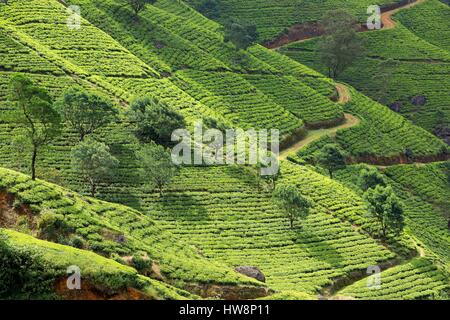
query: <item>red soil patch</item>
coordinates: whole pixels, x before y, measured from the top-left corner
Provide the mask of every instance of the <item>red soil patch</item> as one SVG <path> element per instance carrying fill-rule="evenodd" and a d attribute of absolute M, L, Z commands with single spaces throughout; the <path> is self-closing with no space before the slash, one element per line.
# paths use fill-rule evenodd
<path fill-rule="evenodd" d="M 86 281 L 81 281 L 81 290 L 69 290 L 67 287 L 66 279 L 62 278 L 55 283 L 55 291 L 62 299 L 67 300 L 155 300 L 155 298 L 140 291 L 134 288 L 126 288 L 121 290 L 117 292 L 111 292 L 106 288 L 96 285 Z"/>
<path fill-rule="evenodd" d="M 307 23 L 294 25 L 289 28 L 286 33 L 282 34 L 274 39 L 268 41 L 263 45 L 267 48 L 274 49 L 281 47 L 290 43 L 305 40 L 324 35 L 324 31 L 318 22 L 309 22 Z M 397 3 L 381 7 L 381 14 L 382 27 L 387 29 L 395 27 L 396 24 L 392 17 L 398 10 L 411 7 L 425 1 L 426 0 L 404 0 Z M 363 32 L 372 31 L 367 28 L 365 24 L 359 24 L 357 32 Z"/>

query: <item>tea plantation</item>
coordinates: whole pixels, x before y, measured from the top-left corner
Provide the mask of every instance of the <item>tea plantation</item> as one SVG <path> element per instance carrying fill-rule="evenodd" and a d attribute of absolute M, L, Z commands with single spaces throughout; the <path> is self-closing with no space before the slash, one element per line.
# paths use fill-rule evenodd
<path fill-rule="evenodd" d="M 0 6 L 0 299 L 269 299 L 292 300 L 331 299 L 449 299 L 449 212 L 449 146 L 434 133 L 436 124 L 446 124 L 450 54 L 448 46 L 432 30 L 445 30 L 448 8 L 433 0 L 397 13 L 397 28 L 358 34 L 367 39 L 368 52 L 337 80 L 329 79 L 317 59 L 316 39 L 286 46 L 280 50 L 270 50 L 254 42 L 240 51 L 227 38 L 222 19 L 213 21 L 195 10 L 192 1 L 159 0 L 137 13 L 123 0 L 10 0 Z M 190 133 L 195 122 L 202 120 L 206 128 L 229 129 L 279 129 L 283 152 L 294 150 L 287 160 L 279 160 L 280 170 L 276 177 L 260 177 L 258 165 L 182 165 L 171 169 L 176 173 L 159 188 L 153 177 L 155 161 L 144 161 L 139 152 L 154 144 L 138 135 L 139 122 L 130 112 L 143 97 L 179 116 Z M 23 122 L 18 121 L 19 105 L 12 95 L 10 80 L 19 73 L 47 91 L 52 102 L 60 99 L 68 89 L 86 90 L 110 101 L 115 118 L 86 137 L 107 146 L 118 164 L 96 186 L 93 198 L 89 182 L 75 165 L 73 148 L 81 146 L 79 132 L 66 121 L 57 137 L 39 149 L 36 168 L 38 180 L 31 180 L 31 146 Z M 221 0 L 222 14 L 257 26 L 260 41 L 275 37 L 292 24 L 317 21 L 325 11 L 341 6 L 340 1 L 247 1 Z M 389 230 L 386 234 L 373 214 L 373 205 L 360 185 L 361 168 L 376 168 L 402 208 L 403 228 L 398 232 Z M 389 103 L 378 102 L 379 84 L 368 79 L 381 62 L 391 58 L 399 63 L 389 90 Z M 274 195 L 279 187 L 286 186 L 307 204 L 307 215 L 295 218 L 290 226 L 288 211 Z M 66 290 L 67 266 L 79 266 L 86 285 L 78 297 Z M 329 145 L 341 153 L 343 162 L 332 174 L 324 154 Z M 370 266 L 381 266 L 382 287 L 373 290 L 367 286 Z M 368 1 L 347 1 L 343 6 L 362 20 Z M 256 267 L 264 276 L 265 282 L 237 271 L 239 267 Z M 70 24 L 79 19 L 68 6 L 80 6 L 80 26 Z M 425 96 L 426 104 L 415 107 L 410 98 Z M 399 114 L 386 106 L 397 101 L 403 104 Z M 421 25 L 427 12 L 433 17 L 426 29 Z M 394 1 L 377 1 L 384 6 Z"/>
<path fill-rule="evenodd" d="M 363 33 L 359 34 L 361 38 L 365 40 L 366 48 L 365 55 L 340 75 L 339 79 L 348 83 L 375 100 L 380 100 L 380 96 L 385 96 L 382 102 L 414 123 L 433 133 L 437 133 L 438 127 L 449 127 L 450 103 L 450 98 L 448 93 L 450 52 L 448 46 L 448 18 L 450 14 L 450 7 L 437 0 L 430 0 L 415 6 L 409 9 L 401 10 L 393 16 L 397 23 L 396 28 Z M 279 50 L 291 58 L 314 68 L 324 73 L 326 71 L 320 61 L 316 48 L 317 40 L 313 39 L 309 41 L 292 43 Z M 386 80 L 379 76 L 387 73 L 392 75 L 389 81 L 388 88 L 384 89 Z M 383 66 L 390 58 L 391 64 Z"/>

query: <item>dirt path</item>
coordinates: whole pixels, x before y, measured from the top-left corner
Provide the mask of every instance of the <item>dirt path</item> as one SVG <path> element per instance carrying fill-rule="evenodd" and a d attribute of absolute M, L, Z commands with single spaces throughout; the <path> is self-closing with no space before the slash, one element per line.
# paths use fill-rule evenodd
<path fill-rule="evenodd" d="M 289 28 L 289 32 L 269 41 L 264 44 L 265 47 L 271 49 L 277 49 L 295 42 L 300 42 L 324 35 L 324 29 L 316 22 L 309 22 L 309 23 L 293 25 Z M 410 2 L 393 9 L 386 9 L 381 15 L 382 29 L 391 29 L 396 26 L 396 22 L 391 17 L 400 10 L 410 8 L 426 1 L 427 0 L 412 0 Z M 363 24 L 361 24 L 358 32 L 367 32 L 374 31 L 369 29 Z"/>
<path fill-rule="evenodd" d="M 289 155 L 294 154 L 306 146 L 315 141 L 326 135 L 331 136 L 335 136 L 337 131 L 341 129 L 349 128 L 359 124 L 360 120 L 354 116 L 348 113 L 344 114 L 345 118 L 344 122 L 340 125 L 335 127 L 325 129 L 309 130 L 306 135 L 299 141 L 288 148 L 282 151 L 279 156 L 279 160 L 285 160 Z"/>
<path fill-rule="evenodd" d="M 349 128 L 357 125 L 360 123 L 360 119 L 350 114 L 346 113 L 344 115 L 344 122 L 340 125 L 331 128 L 311 130 L 308 130 L 307 134 L 300 140 L 289 147 L 281 151 L 279 156 L 279 160 L 285 160 L 289 155 L 294 154 L 306 146 L 315 141 L 326 135 L 331 136 L 335 136 L 338 130 Z M 343 84 L 337 83 L 336 87 L 339 96 L 338 103 L 341 104 L 345 104 L 351 101 L 351 96 L 350 92 L 347 87 Z"/>
<path fill-rule="evenodd" d="M 410 8 L 426 1 L 427 0 L 417 0 L 414 2 L 412 2 L 396 9 L 390 10 L 383 13 L 382 12 L 381 18 L 383 29 L 391 29 L 395 27 L 396 26 L 396 22 L 392 19 L 392 16 L 400 10 Z"/>
<path fill-rule="evenodd" d="M 336 86 L 339 98 L 338 101 L 339 104 L 346 104 L 351 101 L 351 94 L 346 85 L 339 83 L 337 83 Z"/>

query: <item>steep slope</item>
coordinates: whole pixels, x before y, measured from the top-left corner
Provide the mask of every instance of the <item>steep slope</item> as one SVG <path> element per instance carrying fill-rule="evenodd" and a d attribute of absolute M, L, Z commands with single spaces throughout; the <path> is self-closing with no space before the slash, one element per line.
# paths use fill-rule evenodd
<path fill-rule="evenodd" d="M 125 299 L 129 300 L 166 299 L 176 300 L 191 299 L 196 297 L 187 292 L 174 288 L 163 283 L 138 274 L 136 270 L 110 259 L 105 258 L 88 251 L 36 239 L 34 237 L 10 230 L 0 229 L 0 252 L 1 256 L 0 287 L 0 298 L 5 299 L 76 299 L 82 300 Z M 80 290 L 70 290 L 67 285 L 68 277 L 77 269 L 69 267 L 77 267 L 81 275 Z"/>
<path fill-rule="evenodd" d="M 348 10 L 357 16 L 362 20 L 366 20 L 367 16 L 366 12 L 368 7 L 373 4 L 384 5 L 395 3 L 395 0 L 384 0 L 373 2 L 365 0 L 354 0 L 348 1 L 328 0 L 320 1 L 316 0 L 304 1 L 285 1 L 255 0 L 250 2 L 233 0 L 220 0 L 221 16 L 218 20 L 223 21 L 230 18 L 245 24 L 255 24 L 260 34 L 260 41 L 270 40 L 281 34 L 288 28 L 296 24 L 318 21 L 328 10 L 336 9 L 337 7 Z M 188 3 L 196 4 L 196 0 L 189 0 Z"/>
<path fill-rule="evenodd" d="M 364 271 L 369 265 L 390 263 L 396 255 L 363 231 L 373 223 L 365 218 L 367 211 L 360 196 L 348 188 L 305 167 L 284 163 L 282 179 L 296 184 L 303 193 L 311 197 L 316 204 L 302 228 L 290 229 L 282 211 L 273 204 L 270 192 L 255 184 L 251 175 L 236 167 L 211 167 L 185 168 L 162 197 L 138 175 L 140 165 L 133 154 L 139 145 L 124 114 L 132 98 L 146 94 L 159 98 L 181 112 L 188 122 L 211 117 L 230 127 L 279 128 L 286 137 L 304 127 L 335 126 L 345 111 L 361 117 L 361 126 L 337 133 L 336 138 L 357 160 L 368 161 L 373 156 L 395 161 L 410 148 L 416 157 L 440 157 L 445 146 L 441 141 L 351 88 L 352 99 L 344 108 L 328 99 L 337 97 L 334 82 L 315 71 L 287 57 L 257 45 L 239 54 L 228 44 L 224 44 L 219 25 L 205 18 L 178 1 L 162 0 L 149 7 L 136 19 L 129 9 L 113 1 L 71 0 L 66 3 L 80 5 L 83 17 L 81 29 L 69 30 L 66 23 L 68 16 L 65 6 L 56 0 L 32 1 L 11 0 L 9 6 L 0 6 L 0 109 L 0 165 L 27 172 L 27 151 L 22 142 L 14 139 L 20 132 L 12 117 L 14 106 L 7 98 L 7 84 L 12 73 L 21 71 L 49 90 L 55 99 L 69 86 L 76 85 L 103 93 L 115 101 L 120 112 L 120 121 L 98 132 L 94 137 L 109 144 L 120 165 L 112 178 L 99 186 L 98 198 L 128 205 L 136 210 L 80 196 L 70 191 L 41 182 L 34 183 L 24 176 L 5 169 L 0 171 L 8 212 L 15 212 L 9 199 L 17 197 L 19 208 L 30 208 L 38 217 L 49 208 L 50 213 L 63 214 L 56 220 L 69 224 L 71 233 L 59 240 L 67 244 L 80 243 L 74 236 L 81 237 L 84 248 L 112 258 L 118 255 L 125 260 L 132 255 L 148 255 L 157 265 L 165 279 L 172 284 L 204 296 L 230 297 L 239 291 L 239 299 L 267 295 L 267 288 L 260 283 L 233 272 L 232 268 L 241 265 L 256 265 L 264 271 L 269 288 L 283 291 L 280 296 L 310 297 L 336 281 Z M 65 130 L 62 136 L 39 157 L 39 176 L 85 194 L 87 188 L 70 166 L 70 149 L 79 141 L 73 131 Z M 443 229 L 440 226 L 423 235 L 444 256 L 446 238 L 433 239 L 433 232 Z M 20 220 L 2 220 L 5 225 L 34 233 L 34 213 L 29 223 L 16 225 Z M 244 61 L 236 62 L 241 54 Z"/>
<path fill-rule="evenodd" d="M 379 276 L 380 282 L 380 287 L 376 287 L 376 281 L 374 277 L 361 280 L 347 287 L 343 290 L 337 293 L 337 296 L 351 297 L 364 300 L 412 300 L 435 299 L 448 299 L 447 293 L 450 288 L 449 281 L 449 273 L 436 267 L 431 261 L 424 258 L 419 258 L 406 263 L 381 272 Z"/>
<path fill-rule="evenodd" d="M 264 182 L 258 183 L 243 168 L 231 167 L 185 168 L 168 188 L 163 197 L 151 193 L 141 195 L 142 207 L 167 230 L 193 244 L 207 256 L 234 266 L 253 265 L 261 269 L 266 277 L 267 284 L 272 288 L 283 291 L 287 290 L 302 291 L 312 294 L 317 294 L 321 288 L 331 284 L 337 277 L 345 277 L 353 271 L 364 270 L 370 265 L 386 262 L 395 255 L 369 237 L 355 230 L 349 220 L 364 225 L 369 223 L 364 217 L 366 211 L 360 199 L 349 190 L 330 180 L 306 168 L 285 163 L 282 168 L 282 179 L 296 184 L 302 193 L 310 197 L 316 203 L 307 219 L 300 220 L 294 229 L 290 229 L 288 220 L 284 214 L 272 201 L 270 192 Z"/>
<path fill-rule="evenodd" d="M 151 270 L 146 271 L 150 275 L 181 287 L 187 287 L 201 294 L 205 294 L 209 287 L 224 285 L 237 286 L 236 291 L 247 290 L 239 285 L 254 287 L 257 295 L 264 295 L 264 288 L 256 289 L 263 284 L 238 274 L 225 265 L 206 259 L 194 248 L 178 241 L 171 233 L 163 231 L 157 222 L 139 212 L 123 206 L 80 196 L 66 189 L 41 181 L 34 182 L 26 176 L 7 169 L 0 169 L 0 227 L 16 229 L 44 239 L 78 247 L 95 252 L 107 257 L 126 261 L 126 257 L 144 257 L 151 262 Z M 215 294 L 221 295 L 220 286 Z M 206 289 L 202 289 L 203 284 Z"/>
<path fill-rule="evenodd" d="M 357 61 L 338 78 L 348 83 L 373 99 L 389 106 L 393 110 L 401 114 L 414 123 L 443 138 L 448 140 L 447 133 L 450 122 L 450 97 L 448 93 L 450 66 L 450 58 L 445 35 L 450 8 L 438 1 L 426 1 L 411 8 L 401 10 L 392 17 L 397 21 L 395 28 L 363 33 L 358 35 L 366 41 L 366 52 L 363 58 Z M 327 72 L 320 61 L 316 47 L 317 39 L 289 44 L 279 50 L 284 54 L 321 72 Z M 387 89 L 384 74 L 392 74 Z M 388 59 L 392 61 L 389 65 L 383 65 Z"/>

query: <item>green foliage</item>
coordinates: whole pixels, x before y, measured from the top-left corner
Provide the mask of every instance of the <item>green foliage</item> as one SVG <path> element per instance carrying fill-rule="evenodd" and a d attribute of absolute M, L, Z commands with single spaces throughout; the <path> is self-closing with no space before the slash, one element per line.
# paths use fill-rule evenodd
<path fill-rule="evenodd" d="M 136 152 L 137 158 L 141 166 L 141 176 L 145 181 L 150 180 L 159 190 L 160 194 L 162 194 L 164 186 L 168 184 L 173 179 L 177 172 L 177 167 L 173 163 L 170 152 L 163 147 L 152 142 L 148 144 L 143 145 L 141 149 Z"/>
<path fill-rule="evenodd" d="M 132 263 L 133 267 L 141 273 L 146 272 L 151 268 L 152 262 L 150 259 L 139 256 L 133 256 L 131 263 Z"/>
<path fill-rule="evenodd" d="M 219 0 L 194 0 L 188 2 L 192 2 L 195 9 L 207 17 L 213 19 L 218 19 L 221 15 L 221 8 Z"/>
<path fill-rule="evenodd" d="M 107 125 L 116 119 L 117 111 L 111 102 L 95 93 L 88 92 L 80 88 L 69 88 L 56 103 L 58 111 L 62 114 L 63 119 L 68 122 L 71 127 L 77 131 L 80 137 L 80 141 L 84 140 L 85 136 L 93 133 L 100 128 Z"/>
<path fill-rule="evenodd" d="M 244 50 L 254 44 L 258 37 L 258 33 L 255 25 L 244 26 L 236 22 L 232 22 L 225 25 L 225 29 L 224 42 L 231 42 L 235 46 L 236 50 Z"/>
<path fill-rule="evenodd" d="M 54 298 L 53 288 L 55 272 L 47 267 L 42 258 L 35 253 L 30 258 L 30 254 L 26 251 L 8 244 L 6 234 L 0 230 L 0 299 L 34 299 L 38 298 L 45 299 Z"/>
<path fill-rule="evenodd" d="M 64 215 L 64 222 L 70 228 L 71 232 L 68 238 L 63 239 L 64 244 L 72 245 L 71 240 L 76 236 L 82 238 L 85 248 L 91 251 L 81 251 L 70 247 L 61 254 L 62 246 L 51 243 L 46 245 L 58 249 L 49 251 L 50 256 L 49 261 L 54 263 L 60 260 L 65 274 L 67 266 L 74 264 L 85 270 L 97 270 L 102 281 L 110 281 L 117 284 L 117 279 L 111 277 L 105 268 L 92 263 L 100 258 L 90 250 L 105 257 L 109 257 L 113 254 L 120 257 L 145 255 L 158 264 L 162 273 L 169 281 L 181 286 L 187 283 L 211 283 L 235 285 L 261 285 L 258 281 L 248 278 L 236 273 L 228 266 L 200 255 L 197 249 L 190 246 L 165 228 L 163 221 L 159 221 L 154 217 L 118 204 L 109 203 L 81 196 L 71 191 L 52 184 L 41 181 L 32 181 L 29 177 L 10 170 L 0 168 L 0 188 L 15 194 L 20 204 L 26 204 L 32 207 L 36 216 L 50 210 L 56 214 Z M 75 252 L 75 256 L 87 258 L 75 261 L 70 252 Z M 141 194 L 142 199 L 155 196 L 153 194 Z M 118 241 L 120 236 L 126 241 Z M 13 245 L 18 248 L 17 244 Z"/>
<path fill-rule="evenodd" d="M 309 201 L 299 193 L 298 189 L 293 185 L 278 184 L 273 192 L 273 196 L 275 200 L 279 205 L 279 206 L 285 210 L 288 216 L 290 223 L 291 228 L 295 227 L 294 226 L 294 222 L 296 218 L 304 218 L 307 216 L 309 209 L 311 205 Z"/>
<path fill-rule="evenodd" d="M 71 230 L 64 218 L 63 214 L 58 214 L 51 211 L 43 211 L 39 217 L 38 226 L 38 234 L 40 238 L 55 242 L 63 242 Z"/>
<path fill-rule="evenodd" d="M 403 165 L 391 166 L 384 171 L 386 175 L 393 180 L 401 184 L 411 192 L 422 199 L 439 207 L 450 217 L 449 207 L 450 209 L 450 162 L 446 162 L 432 163 L 424 165 Z"/>
<path fill-rule="evenodd" d="M 367 264 L 375 264 L 391 259 L 394 254 L 376 242 L 365 233 L 357 231 L 352 225 L 364 225 L 372 222 L 366 218 L 367 212 L 363 199 L 344 186 L 305 167 L 281 161 L 281 175 L 277 184 L 294 184 L 302 194 L 310 199 L 314 206 L 310 208 L 309 213 L 301 222 L 301 228 L 291 229 L 286 214 L 273 200 L 272 191 L 265 188 L 259 188 L 253 176 L 245 173 L 244 169 L 236 166 L 200 167 L 182 168 L 178 176 L 165 189 L 163 198 L 156 194 L 143 193 L 141 198 L 145 200 L 142 205 L 164 228 L 197 248 L 212 260 L 220 261 L 233 266 L 257 266 L 266 276 L 268 286 L 278 291 L 291 290 L 316 295 L 320 289 L 331 284 L 335 277 L 343 276 L 352 271 L 367 268 Z"/>
<path fill-rule="evenodd" d="M 143 10 L 144 10 L 147 4 L 153 4 L 158 0 L 123 0 L 126 1 L 128 5 L 132 8 L 136 15 L 136 16 Z"/>
<path fill-rule="evenodd" d="M 404 211 L 403 206 L 399 198 L 395 194 L 390 186 L 385 187 L 381 185 L 377 185 L 374 189 L 368 189 L 365 194 L 365 197 L 369 204 L 370 211 L 373 216 L 380 224 L 384 239 L 390 231 L 398 235 L 403 231 L 404 225 L 404 217 L 403 215 Z"/>
<path fill-rule="evenodd" d="M 135 269 L 120 264 L 114 261 L 88 251 L 81 250 L 54 243 L 38 240 L 32 237 L 14 231 L 1 229 L 0 234 L 0 299 L 56 299 L 61 298 L 54 291 L 56 282 L 67 278 L 67 267 L 76 266 L 80 268 L 82 279 L 82 283 L 86 281 L 92 285 L 104 291 L 105 296 L 118 293 L 128 288 L 134 288 L 146 294 L 148 298 L 157 299 L 183 299 L 187 297 L 193 299 L 197 298 L 184 291 L 158 281 L 139 275 Z"/>
<path fill-rule="evenodd" d="M 375 168 L 363 168 L 359 173 L 358 181 L 360 186 L 362 190 L 367 191 L 368 189 L 372 189 L 377 188 L 375 187 L 379 185 L 382 186 L 386 186 L 386 182 L 383 175 Z"/>
<path fill-rule="evenodd" d="M 448 295 L 449 283 L 449 277 L 448 273 L 437 268 L 432 261 L 423 258 L 419 258 L 384 271 L 380 274 L 381 280 L 381 287 L 377 289 L 368 286 L 368 280 L 364 279 L 360 280 L 345 288 L 336 295 L 351 297 L 364 300 L 420 300 L 433 298 L 438 294 L 448 300 Z"/>
<path fill-rule="evenodd" d="M 147 143 L 153 141 L 161 145 L 169 146 L 173 144 L 171 137 L 174 130 L 185 128 L 185 123 L 183 118 L 179 113 L 174 111 L 165 103 L 152 97 L 141 97 L 134 100 L 131 105 L 130 120 L 136 124 L 136 129 L 135 134 L 141 142 Z"/>
<path fill-rule="evenodd" d="M 52 141 L 60 132 L 61 120 L 58 114 L 52 107 L 52 100 L 48 94 L 43 88 L 34 85 L 30 79 L 23 75 L 17 74 L 11 78 L 10 83 L 11 101 L 16 104 L 17 112 L 15 121 L 25 129 L 27 138 L 32 146 L 31 168 L 33 181 L 36 177 L 36 171 L 35 166 L 39 149 Z"/>
<path fill-rule="evenodd" d="M 326 144 L 320 151 L 317 156 L 317 163 L 324 168 L 327 169 L 331 178 L 333 177 L 333 172 L 337 170 L 345 167 L 346 163 L 345 155 L 338 145 L 332 144 Z"/>
<path fill-rule="evenodd" d="M 325 35 L 320 38 L 318 45 L 320 57 L 323 63 L 327 67 L 329 77 L 336 78 L 358 58 L 362 55 L 363 45 L 361 40 L 356 34 L 357 23 L 355 18 L 345 10 L 337 9 L 326 13 L 322 19 L 321 24 L 325 31 Z"/>
<path fill-rule="evenodd" d="M 241 0 L 220 0 L 222 11 L 222 15 L 219 21 L 223 23 L 228 19 L 233 19 L 236 21 L 251 21 L 256 24 L 260 34 L 259 41 L 264 41 L 273 39 L 282 34 L 285 29 L 297 24 L 319 21 L 325 12 L 338 8 L 341 8 L 357 16 L 359 21 L 366 22 L 367 18 L 367 7 L 374 4 L 369 0 L 348 0 L 344 2 L 339 0 L 318 0 L 300 1 L 296 0 L 284 1 L 262 0 L 243 1 Z M 387 4 L 391 4 L 393 0 L 380 0 L 376 3 L 381 6 Z"/>
<path fill-rule="evenodd" d="M 72 165 L 74 170 L 87 182 L 88 182 L 91 188 L 91 196 L 95 198 L 98 184 L 114 174 L 114 169 L 118 166 L 119 162 L 110 152 L 110 148 L 105 144 L 91 139 L 86 139 L 72 149 Z"/>
<path fill-rule="evenodd" d="M 436 0 L 430 0 L 399 12 L 394 15 L 394 20 L 399 21 L 395 28 L 357 34 L 365 40 L 365 55 L 346 70 L 339 76 L 339 80 L 347 82 L 366 95 L 377 101 L 392 108 L 417 125 L 422 127 L 431 132 L 435 131 L 437 122 L 442 119 L 447 127 L 450 125 L 450 97 L 445 93 L 450 85 L 450 78 L 446 76 L 450 71 L 450 58 L 448 49 L 450 45 L 445 35 L 448 31 L 448 25 L 450 9 Z M 325 65 L 321 63 L 317 50 L 318 38 L 309 41 L 294 43 L 285 47 L 281 51 L 288 56 L 323 73 L 327 72 Z M 426 98 L 426 104 L 421 106 L 412 103 L 415 96 L 422 96 Z M 444 117 L 437 115 L 438 110 L 443 113 Z M 445 134 L 441 133 L 441 137 L 445 138 Z M 386 83 L 386 78 L 391 78 Z"/>

